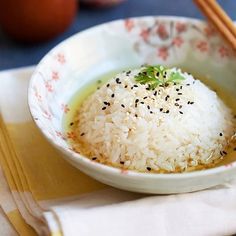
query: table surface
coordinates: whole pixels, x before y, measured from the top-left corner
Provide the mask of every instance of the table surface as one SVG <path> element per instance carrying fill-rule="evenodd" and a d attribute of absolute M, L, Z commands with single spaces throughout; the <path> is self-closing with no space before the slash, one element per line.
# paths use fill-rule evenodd
<path fill-rule="evenodd" d="M 98 24 L 117 19 L 136 16 L 155 15 L 162 15 L 183 16 L 197 18 L 203 18 L 200 12 L 191 0 L 126 0 L 125 2 L 115 7 L 104 9 L 92 9 L 81 7 L 72 25 L 62 34 L 58 37 L 45 43 L 30 45 L 23 45 L 10 40 L 0 29 L 0 70 L 13 68 L 37 64 L 42 57 L 51 49 L 60 42 L 66 38 L 78 32 Z M 219 0 L 220 3 L 233 20 L 236 20 L 236 0 Z"/>

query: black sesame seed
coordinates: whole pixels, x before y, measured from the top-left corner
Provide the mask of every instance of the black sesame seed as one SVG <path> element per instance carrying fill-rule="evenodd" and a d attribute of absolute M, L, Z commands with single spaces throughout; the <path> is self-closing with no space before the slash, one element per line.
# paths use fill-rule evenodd
<path fill-rule="evenodd" d="M 72 122 L 71 121 L 70 126 L 73 126 L 74 124 L 74 122 Z"/>
<path fill-rule="evenodd" d="M 123 104 L 120 105 L 124 108 L 125 108 L 125 105 Z"/>
<path fill-rule="evenodd" d="M 181 111 L 178 112 L 181 114 L 183 114 L 183 112 Z"/>
<path fill-rule="evenodd" d="M 135 117 L 138 117 L 137 113 L 136 115 L 135 113 Z"/>
<path fill-rule="evenodd" d="M 145 168 L 149 171 L 151 171 L 151 167 L 147 167 Z"/>
<path fill-rule="evenodd" d="M 111 97 L 114 98 L 115 96 L 115 94 L 112 94 Z"/>
<path fill-rule="evenodd" d="M 150 114 L 153 114 L 153 111 L 150 111 Z"/>
<path fill-rule="evenodd" d="M 134 87 L 132 85 L 131 89 L 132 91 Z"/>
<path fill-rule="evenodd" d="M 157 95 L 157 91 L 155 91 L 153 95 L 156 96 Z"/>
<path fill-rule="evenodd" d="M 128 86 L 129 85 L 125 85 L 124 88 L 127 88 Z"/>
<path fill-rule="evenodd" d="M 131 72 L 132 71 L 127 71 L 126 73 L 127 77 Z"/>
<path fill-rule="evenodd" d="M 223 136 L 223 133 L 219 133 L 219 136 Z"/>
<path fill-rule="evenodd" d="M 107 87 L 111 86 L 110 85 L 109 82 L 106 86 Z"/>
<path fill-rule="evenodd" d="M 144 104 L 144 102 L 139 102 L 142 104 Z"/>
<path fill-rule="evenodd" d="M 104 101 L 104 103 L 103 101 L 104 105 L 108 105 L 108 102 Z"/>
<path fill-rule="evenodd" d="M 160 73 L 158 72 L 157 71 L 156 76 L 159 77 Z"/>
<path fill-rule="evenodd" d="M 178 93 L 178 95 L 182 95 L 182 93 Z"/>
<path fill-rule="evenodd" d="M 182 107 L 182 105 L 180 105 L 179 108 L 180 110 Z"/>
<path fill-rule="evenodd" d="M 176 106 L 179 106 L 179 104 L 177 103 L 173 104 Z"/>
<path fill-rule="evenodd" d="M 125 162 L 123 161 L 119 161 L 121 162 L 119 163 L 123 165 Z"/>
<path fill-rule="evenodd" d="M 222 151 L 223 154 L 227 155 L 227 152 L 226 151 Z"/>
<path fill-rule="evenodd" d="M 167 101 L 169 97 L 169 96 L 168 94 L 165 98 L 165 101 Z"/>
<path fill-rule="evenodd" d="M 166 111 L 167 115 L 170 111 L 168 110 Z"/>
<path fill-rule="evenodd" d="M 176 90 L 177 91 L 179 91 L 178 87 Z"/>
<path fill-rule="evenodd" d="M 85 134 L 86 133 L 81 133 L 80 136 L 84 136 Z"/>
<path fill-rule="evenodd" d="M 166 75 L 163 75 L 163 78 L 166 78 Z"/>
<path fill-rule="evenodd" d="M 181 89 L 184 87 L 181 85 L 180 88 Z"/>
<path fill-rule="evenodd" d="M 220 155 L 223 156 L 222 150 L 221 152 L 220 150 Z"/>
<path fill-rule="evenodd" d="M 98 158 L 96 157 L 92 157 L 92 160 L 96 160 Z"/>
<path fill-rule="evenodd" d="M 160 108 L 161 113 L 163 110 L 163 108 Z"/>
<path fill-rule="evenodd" d="M 137 103 L 135 103 L 135 108 L 137 108 Z"/>
<path fill-rule="evenodd" d="M 150 107 L 151 106 L 147 105 L 147 108 L 150 109 Z"/>
<path fill-rule="evenodd" d="M 133 87 L 138 87 L 138 85 L 134 85 Z"/>
<path fill-rule="evenodd" d="M 105 110 L 106 108 L 107 107 L 103 107 L 102 110 Z"/>
<path fill-rule="evenodd" d="M 190 104 L 190 101 L 188 101 L 187 104 Z"/>
<path fill-rule="evenodd" d="M 191 105 L 195 104 L 193 103 L 195 102 L 190 102 Z"/>
<path fill-rule="evenodd" d="M 139 101 L 139 99 L 137 99 L 136 98 L 135 103 L 138 103 Z"/>
<path fill-rule="evenodd" d="M 117 79 L 116 77 L 116 83 L 119 83 L 120 82 L 118 77 Z"/>
<path fill-rule="evenodd" d="M 147 99 L 147 96 L 142 98 L 145 99 L 143 100 Z"/>
<path fill-rule="evenodd" d="M 189 82 L 187 85 L 186 83 L 186 86 L 190 86 Z"/>
<path fill-rule="evenodd" d="M 174 81 L 174 85 L 177 85 L 176 81 L 175 83 Z"/>
<path fill-rule="evenodd" d="M 178 98 L 176 99 L 175 100 L 175 101 L 179 101 L 181 99 Z"/>

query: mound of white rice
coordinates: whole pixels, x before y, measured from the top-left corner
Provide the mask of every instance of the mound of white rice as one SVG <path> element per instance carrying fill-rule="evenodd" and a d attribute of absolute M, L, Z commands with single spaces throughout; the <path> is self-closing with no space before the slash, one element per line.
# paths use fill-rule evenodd
<path fill-rule="evenodd" d="M 142 85 L 136 82 L 134 76 L 141 70 L 137 70 L 121 73 L 112 79 L 84 101 L 77 115 L 77 123 L 76 132 L 79 139 L 78 147 L 85 154 L 94 160 L 120 167 L 141 171 L 174 172 L 179 172 L 189 170 L 202 165 L 207 165 L 216 161 L 225 156 L 224 149 L 227 144 L 227 140 L 233 135 L 233 117 L 230 110 L 226 106 L 217 96 L 215 92 L 211 90 L 201 82 L 195 79 L 190 75 L 174 68 L 173 71 L 179 71 L 186 79 L 179 84 L 173 84 L 166 87 L 158 87 L 154 90 L 149 90 L 146 85 Z"/>

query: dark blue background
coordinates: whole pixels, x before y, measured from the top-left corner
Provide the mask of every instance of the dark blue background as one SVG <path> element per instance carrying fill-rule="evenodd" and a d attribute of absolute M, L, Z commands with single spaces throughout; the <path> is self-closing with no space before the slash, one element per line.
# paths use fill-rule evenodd
<path fill-rule="evenodd" d="M 48 42 L 35 45 L 24 45 L 13 42 L 5 35 L 0 30 L 0 70 L 24 66 L 36 64 L 47 52 L 57 44 L 69 36 L 77 32 L 98 24 L 116 19 L 125 18 L 133 16 L 158 15 L 165 15 L 184 16 L 198 18 L 202 18 L 201 14 L 192 1 L 193 0 L 127 0 L 122 4 L 112 8 L 102 9 L 92 9 L 81 7 L 73 24 L 62 34 L 58 37 Z M 219 0 L 219 2 L 231 17 L 236 21 L 236 0 Z"/>

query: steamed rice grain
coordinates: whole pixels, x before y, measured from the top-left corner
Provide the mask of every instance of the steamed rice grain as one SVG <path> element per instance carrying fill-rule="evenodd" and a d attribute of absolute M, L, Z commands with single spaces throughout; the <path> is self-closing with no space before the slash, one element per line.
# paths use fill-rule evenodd
<path fill-rule="evenodd" d="M 95 157 L 100 162 L 111 165 L 139 171 L 176 172 L 180 172 L 196 168 L 200 165 L 208 165 L 213 163 L 222 158 L 222 152 L 227 144 L 227 140 L 232 136 L 234 127 L 232 114 L 230 109 L 218 98 L 217 94 L 202 83 L 191 76 L 178 70 L 185 79 L 181 84 L 173 84 L 167 87 L 158 87 L 153 90 L 149 90 L 147 85 L 142 85 L 136 82 L 134 76 L 141 70 L 134 70 L 128 73 L 126 72 L 119 74 L 86 99 L 81 106 L 77 115 L 77 123 L 76 132 L 79 139 L 76 145 L 77 149 L 82 150 L 82 153 L 90 157 Z"/>

